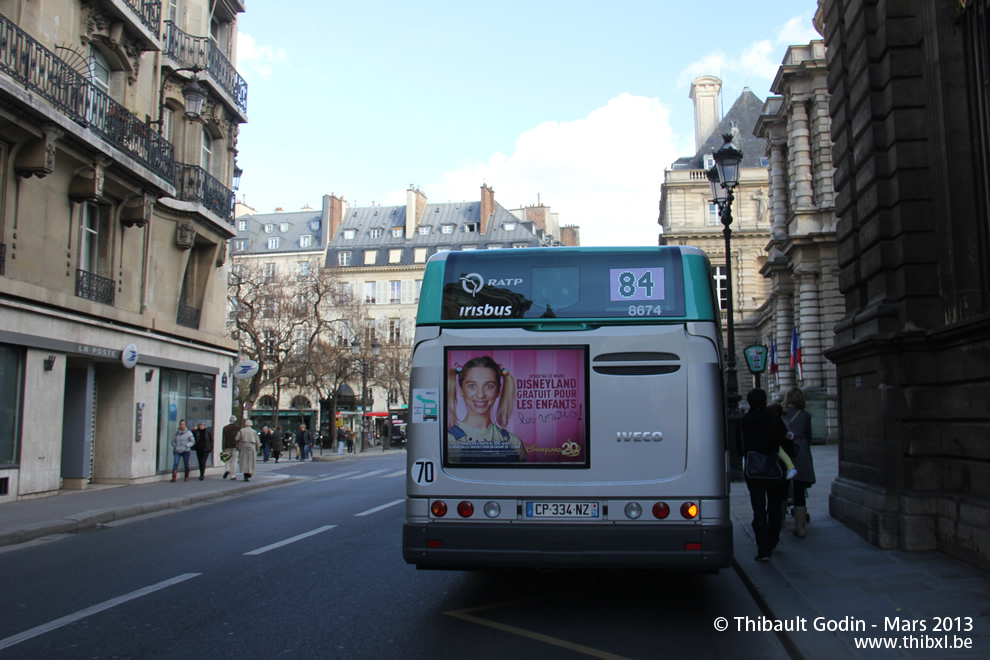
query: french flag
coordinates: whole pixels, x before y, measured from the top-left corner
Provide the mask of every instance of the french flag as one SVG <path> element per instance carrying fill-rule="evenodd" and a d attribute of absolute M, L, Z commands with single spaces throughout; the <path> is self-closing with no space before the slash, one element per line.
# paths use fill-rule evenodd
<path fill-rule="evenodd" d="M 797 371 L 797 376 L 799 380 L 803 379 L 802 366 L 802 360 L 800 336 L 795 325 L 792 329 L 790 353 L 790 366 Z"/>
<path fill-rule="evenodd" d="M 777 346 L 776 340 L 775 339 L 771 341 L 770 351 L 769 372 L 772 375 L 778 373 L 779 367 L 778 361 Z"/>

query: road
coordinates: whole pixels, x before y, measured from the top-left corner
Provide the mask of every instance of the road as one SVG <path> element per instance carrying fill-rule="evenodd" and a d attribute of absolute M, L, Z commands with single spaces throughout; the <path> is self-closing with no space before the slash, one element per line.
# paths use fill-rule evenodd
<path fill-rule="evenodd" d="M 90 533 L 53 537 L 0 551 L 3 590 L 0 599 L 0 658 L 53 658 L 475 658 L 785 658 L 786 653 L 773 635 L 714 631 L 716 617 L 760 616 L 760 611 L 733 570 L 714 576 L 669 574 L 511 573 L 417 571 L 401 559 L 405 454 L 357 456 L 343 461 L 264 465 L 297 480 L 205 504 L 117 522 Z"/>

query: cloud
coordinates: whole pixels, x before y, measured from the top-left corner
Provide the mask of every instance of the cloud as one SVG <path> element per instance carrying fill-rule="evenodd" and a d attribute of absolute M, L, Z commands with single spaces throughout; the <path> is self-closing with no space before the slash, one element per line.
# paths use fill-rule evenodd
<path fill-rule="evenodd" d="M 480 199 L 479 187 L 485 182 L 494 189 L 496 201 L 508 209 L 537 203 L 537 197 L 559 215 L 560 225 L 579 225 L 582 245 L 656 245 L 658 235 L 658 206 L 664 169 L 685 149 L 685 145 L 677 145 L 669 123 L 669 109 L 657 99 L 623 94 L 581 119 L 568 122 L 545 122 L 522 134 L 510 154 L 496 152 L 487 161 L 474 166 L 446 172 L 442 180 L 421 187 L 431 201 Z M 389 203 L 404 203 L 404 194 L 392 193 Z"/>
<path fill-rule="evenodd" d="M 276 66 L 288 64 L 288 55 L 286 50 L 282 48 L 275 48 L 271 46 L 259 46 L 249 34 L 240 31 L 238 35 L 237 50 L 237 68 L 242 71 L 254 71 L 264 79 L 269 80 Z"/>

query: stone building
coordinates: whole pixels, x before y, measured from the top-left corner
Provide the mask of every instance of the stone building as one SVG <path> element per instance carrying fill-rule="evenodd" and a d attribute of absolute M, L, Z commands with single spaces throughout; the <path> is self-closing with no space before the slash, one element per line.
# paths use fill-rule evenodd
<path fill-rule="evenodd" d="M 0 502 L 57 494 L 60 488 L 84 488 L 90 483 L 133 483 L 156 479 L 172 470 L 170 440 L 181 418 L 215 427 L 225 424 L 231 401 L 228 375 L 237 351 L 224 332 L 227 239 L 234 235 L 231 185 L 238 128 L 246 119 L 246 85 L 234 68 L 237 15 L 245 10 L 243 0 L 188 0 L 166 3 L 131 0 L 7 0 L 0 3 L 0 485 Z"/>
<path fill-rule="evenodd" d="M 693 81 L 690 94 L 695 110 L 695 155 L 680 158 L 665 170 L 659 207 L 660 245 L 689 245 L 701 248 L 708 254 L 714 267 L 724 331 L 728 301 L 726 281 L 726 255 L 723 231 L 706 173 L 714 163 L 711 155 L 723 145 L 723 133 L 735 133 L 733 144 L 743 152 L 739 184 L 734 193 L 732 208 L 731 264 L 736 357 L 740 393 L 744 395 L 756 382 L 746 369 L 742 354 L 744 347 L 762 341 L 758 325 L 761 307 L 769 294 L 769 282 L 762 277 L 761 270 L 767 261 L 765 248 L 770 238 L 770 221 L 765 140 L 753 134 L 763 103 L 746 87 L 722 119 L 718 115 L 721 80 L 712 76 L 703 76 Z"/>
<path fill-rule="evenodd" d="M 760 272 L 771 281 L 770 297 L 760 309 L 759 335 L 766 346 L 776 345 L 779 370 L 767 379 L 768 394 L 782 399 L 788 388 L 800 385 L 806 396 L 814 440 L 835 442 L 838 436 L 835 368 L 823 355 L 832 346 L 833 328 L 842 316 L 842 300 L 838 291 L 838 262 L 832 181 L 832 157 L 825 49 L 823 41 L 817 40 L 788 48 L 771 88 L 773 95 L 766 100 L 754 132 L 766 141 L 769 170 L 770 210 L 773 231 L 767 249 L 768 259 Z M 800 339 L 802 363 L 800 372 L 790 366 L 792 330 L 796 329 Z"/>
<path fill-rule="evenodd" d="M 826 43 L 833 155 L 839 288 L 844 300 L 842 320 L 835 326 L 834 347 L 825 354 L 836 366 L 838 382 L 840 465 L 830 498 L 831 514 L 880 547 L 940 551 L 990 569 L 990 443 L 987 432 L 990 366 L 990 138 L 986 127 L 990 98 L 986 86 L 989 3 L 985 0 L 935 0 L 928 2 L 877 2 L 873 0 L 821 0 L 815 22 Z"/>
<path fill-rule="evenodd" d="M 299 268 L 323 268 L 334 271 L 334 276 L 355 306 L 346 306 L 347 313 L 361 316 L 335 327 L 333 342 L 346 349 L 355 338 L 365 347 L 375 340 L 385 346 L 411 352 L 419 294 L 426 262 L 431 255 L 449 250 L 506 249 L 580 244 L 579 227 L 560 226 L 558 215 L 542 204 L 509 210 L 496 201 L 493 188 L 482 185 L 480 199 L 464 202 L 430 203 L 422 191 L 412 186 L 406 191 L 406 205 L 351 207 L 341 197 L 325 196 L 321 210 L 259 214 L 245 207 L 237 212 L 237 235 L 230 241 L 233 264 L 261 263 L 266 272 L 299 272 Z M 325 430 L 331 424 L 326 417 L 327 404 L 312 387 L 301 385 L 266 391 L 264 405 L 251 413 L 264 418 L 277 406 L 280 418 L 300 415 L 314 423 L 318 408 L 324 408 L 320 424 Z M 388 380 L 381 368 L 369 379 L 369 414 L 379 417 L 407 405 L 407 374 L 400 369 Z M 350 427 L 359 423 L 362 385 L 360 369 L 351 370 L 333 407 Z M 304 399 L 313 404 L 303 412 L 292 403 Z"/>

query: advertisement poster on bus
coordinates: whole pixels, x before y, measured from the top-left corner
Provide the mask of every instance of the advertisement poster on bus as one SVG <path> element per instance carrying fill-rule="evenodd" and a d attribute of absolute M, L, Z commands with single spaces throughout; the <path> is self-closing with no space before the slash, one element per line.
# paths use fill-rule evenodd
<path fill-rule="evenodd" d="M 445 386 L 445 464 L 465 466 L 521 465 L 544 467 L 588 467 L 587 370 L 587 353 L 584 347 L 548 347 L 491 349 L 478 348 L 448 349 L 446 353 L 447 376 Z"/>

